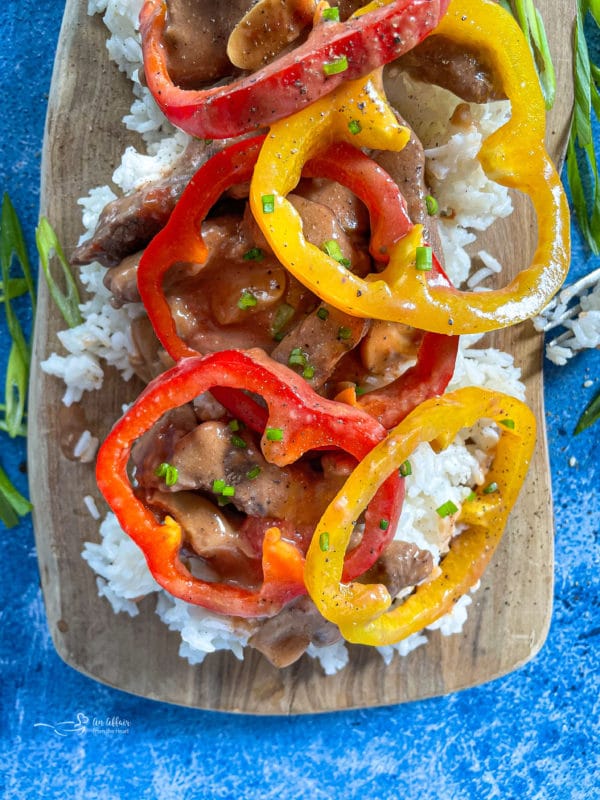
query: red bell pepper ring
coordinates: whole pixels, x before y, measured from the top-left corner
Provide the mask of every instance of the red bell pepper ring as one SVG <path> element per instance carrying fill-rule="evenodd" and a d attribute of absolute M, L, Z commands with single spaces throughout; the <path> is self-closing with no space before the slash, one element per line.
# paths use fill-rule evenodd
<path fill-rule="evenodd" d="M 174 84 L 168 75 L 166 49 L 163 39 L 167 7 L 165 0 L 146 0 L 140 14 L 145 80 L 154 98 L 165 115 L 172 123 L 192 135 L 201 138 L 228 138 L 255 131 L 289 115 L 329 93 L 342 82 L 362 77 L 413 48 L 436 28 L 448 8 L 448 0 L 380 0 L 367 6 L 345 22 L 325 22 L 316 26 L 305 43 L 248 76 L 243 77 L 230 84 L 203 90 L 184 90 Z M 327 64 L 346 66 L 341 70 L 328 75 Z"/>
<path fill-rule="evenodd" d="M 259 591 L 225 583 L 209 583 L 193 576 L 178 557 L 182 541 L 181 527 L 169 517 L 161 524 L 150 509 L 137 497 L 128 475 L 128 464 L 133 443 L 169 410 L 186 403 L 216 386 L 247 390 L 263 397 L 268 409 L 267 427 L 261 441 L 262 452 L 270 462 L 280 466 L 290 464 L 307 452 L 319 448 L 341 448 L 359 461 L 385 436 L 385 429 L 371 416 L 357 409 L 322 398 L 296 373 L 270 359 L 260 350 L 246 351 L 223 351 L 202 357 L 186 358 L 150 383 L 131 407 L 116 424 L 99 450 L 96 471 L 98 486 L 117 517 L 123 529 L 143 551 L 152 574 L 159 584 L 174 596 L 218 613 L 242 617 L 273 616 L 288 602 L 305 592 L 302 576 L 303 555 L 295 546 L 282 540 L 276 527 L 268 531 L 263 544 L 263 583 Z M 389 543 L 398 522 L 404 495 L 404 483 L 395 473 L 384 483 L 367 510 L 362 540 L 347 557 L 343 574 L 350 580 L 368 570 Z M 280 440 L 269 438 L 269 429 L 282 431 Z M 385 519 L 388 523 L 384 531 L 379 523 Z"/>

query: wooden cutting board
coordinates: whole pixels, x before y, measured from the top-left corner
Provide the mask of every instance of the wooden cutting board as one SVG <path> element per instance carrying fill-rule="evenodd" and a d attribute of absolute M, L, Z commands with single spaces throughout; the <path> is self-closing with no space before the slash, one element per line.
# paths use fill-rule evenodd
<path fill-rule="evenodd" d="M 545 434 L 541 367 L 542 340 L 530 323 L 497 334 L 495 343 L 515 354 L 527 384 L 529 402 L 539 421 L 539 441 L 529 475 L 500 547 L 477 592 L 463 634 L 447 638 L 431 633 L 429 644 L 386 667 L 376 651 L 352 646 L 349 666 L 336 676 L 326 677 L 317 662 L 307 658 L 280 672 L 253 651 L 241 663 L 230 653 L 212 654 L 202 665 L 192 667 L 177 655 L 179 640 L 154 614 L 155 599 L 143 600 L 138 618 L 113 614 L 107 601 L 98 597 L 93 573 L 80 556 L 84 540 L 99 541 L 97 526 L 81 500 L 88 493 L 105 509 L 94 483 L 93 466 L 72 463 L 62 456 L 58 444 L 58 415 L 63 389 L 61 382 L 42 373 L 38 363 L 60 347 L 55 335 L 63 326 L 42 279 L 40 283 L 29 406 L 29 472 L 38 557 L 49 624 L 56 649 L 65 662 L 99 682 L 146 697 L 193 707 L 260 714 L 294 714 L 393 704 L 443 694 L 494 679 L 522 665 L 538 651 L 545 639 L 550 622 L 553 586 L 553 529 L 551 487 Z M 50 95 L 43 159 L 41 213 L 48 216 L 68 254 L 74 247 L 82 230 L 77 199 L 94 186 L 108 182 L 126 145 L 136 140 L 120 123 L 130 104 L 130 85 L 109 60 L 104 46 L 105 30 L 99 17 L 88 18 L 82 0 L 67 0 Z M 564 153 L 572 104 L 570 31 L 574 13 L 574 0 L 537 0 L 547 26 L 558 82 L 557 100 L 548 124 L 548 146 L 556 160 Z M 94 432 L 103 437 L 119 414 L 122 404 L 133 399 L 140 387 L 109 374 L 101 391 L 85 395 L 87 415 Z M 526 203 L 519 203 L 516 212 L 494 235 L 495 245 L 505 264 L 517 268 L 533 245 L 535 226 Z"/>

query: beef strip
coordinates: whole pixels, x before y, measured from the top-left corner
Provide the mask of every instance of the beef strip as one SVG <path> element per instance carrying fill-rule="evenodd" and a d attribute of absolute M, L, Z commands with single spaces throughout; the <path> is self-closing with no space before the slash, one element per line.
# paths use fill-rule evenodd
<path fill-rule="evenodd" d="M 347 314 L 325 304 L 320 305 L 296 323 L 281 342 L 271 351 L 271 358 L 287 365 L 292 351 L 299 349 L 306 355 L 308 364 L 315 372 L 307 381 L 317 390 L 324 385 L 341 359 L 361 341 L 370 326 L 368 321 Z M 343 255 L 350 263 L 350 268 L 360 274 L 369 271 L 370 261 L 367 253 L 356 245 L 346 233 L 334 211 L 321 203 L 293 194 L 288 198 L 302 218 L 304 237 L 318 248 L 330 240 L 337 242 Z M 348 215 L 348 207 L 343 210 Z"/>
<path fill-rule="evenodd" d="M 229 0 L 225 3 L 221 0 L 167 0 L 167 18 L 163 39 L 167 56 L 167 66 L 171 79 L 182 88 L 198 88 L 209 83 L 213 83 L 231 75 L 235 70 L 227 55 L 227 44 L 230 33 L 238 22 L 252 7 L 254 0 Z"/>
<path fill-rule="evenodd" d="M 105 274 L 103 280 L 104 285 L 112 293 L 111 305 L 117 309 L 127 303 L 136 302 L 140 302 L 140 297 L 137 284 L 137 270 L 143 251 L 139 251 L 125 257 L 118 265 L 109 268 Z"/>
<path fill-rule="evenodd" d="M 292 521 L 296 527 L 315 526 L 329 502 L 344 482 L 344 471 L 332 469 L 322 473 L 315 472 L 309 464 L 301 463 L 281 467 L 268 463 L 248 430 L 236 433 L 237 442 L 245 441 L 245 448 L 232 442 L 232 433 L 226 422 L 210 421 L 197 426 L 190 432 L 176 440 L 169 457 L 159 459 L 169 461 L 178 471 L 178 482 L 171 490 L 199 490 L 212 492 L 214 480 L 222 480 L 235 488 L 235 494 L 231 499 L 232 504 L 247 515 Z M 260 473 L 252 479 L 247 474 L 256 468 L 260 467 Z M 156 485 L 156 478 L 152 477 L 152 483 Z"/>
<path fill-rule="evenodd" d="M 315 371 L 307 381 L 316 391 L 326 383 L 340 360 L 361 341 L 369 327 L 369 321 L 346 314 L 326 304 L 322 304 L 297 324 L 270 354 L 273 359 L 287 365 L 293 350 L 300 349 L 307 359 L 307 365 Z M 322 320 L 323 308 L 328 316 Z"/>
<path fill-rule="evenodd" d="M 419 548 L 414 544 L 394 539 L 389 545 L 384 552 L 371 568 L 360 578 L 360 582 L 367 583 L 379 583 L 384 584 L 393 598 L 403 589 L 417 585 L 431 573 L 433 568 L 433 559 L 430 552 Z"/>
<path fill-rule="evenodd" d="M 382 168 L 386 170 L 400 189 L 407 203 L 408 213 L 413 224 L 423 224 L 425 239 L 432 247 L 437 256 L 441 259 L 442 250 L 437 229 L 437 219 L 428 213 L 426 203 L 426 197 L 430 193 L 425 181 L 425 156 L 422 144 L 408 123 L 398 113 L 394 112 L 400 124 L 409 128 L 411 136 L 407 144 L 401 151 L 377 151 L 373 152 L 373 158 Z"/>
<path fill-rule="evenodd" d="M 93 236 L 78 246 L 72 255 L 71 262 L 76 265 L 97 261 L 107 267 L 117 266 L 125 257 L 143 248 L 166 223 L 181 193 L 197 169 L 223 146 L 218 143 L 207 144 L 204 140 L 192 139 L 171 170 L 158 182 L 145 184 L 133 193 L 112 201 L 103 209 Z"/>
<path fill-rule="evenodd" d="M 135 468 L 135 478 L 140 487 L 161 488 L 162 482 L 155 474 L 156 467 L 163 462 L 171 463 L 170 459 L 176 442 L 196 427 L 197 419 L 192 406 L 188 404 L 169 411 L 148 431 L 137 440 L 132 449 L 132 458 Z"/>
<path fill-rule="evenodd" d="M 395 61 L 393 65 L 408 72 L 412 77 L 425 82 L 435 84 L 447 89 L 467 102 L 484 103 L 494 100 L 505 99 L 502 83 L 490 67 L 486 64 L 484 55 L 480 52 L 470 51 L 461 44 L 440 34 L 429 36 L 421 43 Z"/>
<path fill-rule="evenodd" d="M 152 507 L 172 516 L 182 527 L 185 543 L 198 555 L 207 560 L 221 579 L 235 580 L 246 585 L 256 585 L 261 579 L 260 560 L 256 558 L 247 541 L 240 537 L 236 529 L 227 517 L 210 500 L 191 492 L 169 492 L 151 491 L 146 494 L 146 499 Z"/>
<path fill-rule="evenodd" d="M 134 350 L 129 359 L 131 366 L 137 375 L 144 383 L 148 383 L 154 378 L 161 374 L 174 365 L 174 361 L 162 347 L 147 316 L 143 315 L 131 320 L 131 338 Z"/>
<path fill-rule="evenodd" d="M 318 647 L 332 645 L 341 638 L 337 627 L 322 617 L 313 603 L 306 595 L 288 604 L 279 614 L 262 622 L 257 632 L 250 637 L 248 644 L 263 654 L 275 667 L 282 668 L 290 665 L 299 659 L 311 643 Z"/>

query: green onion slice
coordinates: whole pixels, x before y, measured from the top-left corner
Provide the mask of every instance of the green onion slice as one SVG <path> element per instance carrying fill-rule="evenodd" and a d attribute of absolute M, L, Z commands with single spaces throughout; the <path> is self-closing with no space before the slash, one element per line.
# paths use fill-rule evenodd
<path fill-rule="evenodd" d="M 323 64 L 323 71 L 325 75 L 329 76 L 345 72 L 348 68 L 348 62 L 347 57 L 343 55 L 333 61 Z"/>
<path fill-rule="evenodd" d="M 245 290 L 242 294 L 238 300 L 237 305 L 241 310 L 247 310 L 256 306 L 258 302 L 257 298 L 251 291 Z"/>
<path fill-rule="evenodd" d="M 80 299 L 76 283 L 55 232 L 46 218 L 42 217 L 36 229 L 35 237 L 41 265 L 48 287 L 51 296 L 68 326 L 72 328 L 82 323 L 82 317 L 79 309 Z M 50 264 L 53 253 L 57 258 L 61 267 L 65 291 L 61 289 L 51 273 Z"/>
<path fill-rule="evenodd" d="M 416 248 L 416 269 L 422 271 L 428 271 L 432 270 L 433 263 L 432 254 L 432 248 L 428 246 L 420 246 Z"/>
<path fill-rule="evenodd" d="M 441 518 L 445 518 L 458 512 L 458 508 L 452 500 L 448 500 L 437 508 L 436 512 Z"/>
<path fill-rule="evenodd" d="M 398 470 L 401 477 L 407 477 L 412 475 L 412 466 L 410 461 L 406 460 L 399 466 Z"/>

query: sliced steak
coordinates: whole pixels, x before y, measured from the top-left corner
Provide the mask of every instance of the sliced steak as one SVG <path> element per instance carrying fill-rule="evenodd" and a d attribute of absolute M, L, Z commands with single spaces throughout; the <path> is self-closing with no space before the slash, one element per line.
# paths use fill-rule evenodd
<path fill-rule="evenodd" d="M 426 202 L 426 198 L 429 192 L 425 179 L 425 156 L 422 144 L 408 123 L 401 117 L 399 113 L 395 112 L 398 120 L 401 124 L 409 128 L 411 135 L 407 145 L 400 151 L 376 151 L 372 154 L 374 159 L 390 175 L 401 191 L 407 203 L 409 217 L 414 224 L 423 224 L 425 231 L 425 239 L 432 247 L 437 256 L 441 258 L 442 249 L 437 228 L 437 219 L 428 213 Z"/>
<path fill-rule="evenodd" d="M 222 145 L 193 139 L 168 173 L 158 182 L 145 184 L 133 193 L 112 201 L 102 211 L 93 236 L 78 246 L 72 255 L 71 263 L 78 265 L 97 261 L 107 267 L 117 266 L 127 256 L 145 247 L 155 234 L 165 226 L 176 203 L 184 188 L 199 167 L 220 149 Z"/>
<path fill-rule="evenodd" d="M 428 551 L 420 549 L 414 544 L 398 540 L 393 540 L 382 555 L 375 563 L 359 580 L 364 583 L 380 583 L 386 586 L 392 598 L 396 596 L 403 589 L 414 586 L 422 581 L 432 572 L 433 566 L 432 554 Z"/>
<path fill-rule="evenodd" d="M 230 76 L 235 70 L 227 54 L 227 44 L 231 31 L 254 4 L 254 0 L 229 0 L 225 3 L 221 0 L 167 0 L 167 17 L 163 39 L 167 55 L 167 66 L 171 79 L 182 88 L 198 88 Z"/>
<path fill-rule="evenodd" d="M 501 82 L 490 67 L 486 64 L 483 54 L 479 52 L 466 50 L 462 44 L 442 35 L 431 35 L 418 45 L 395 61 L 392 65 L 408 72 L 413 78 L 445 88 L 467 102 L 484 103 L 495 100 L 506 99 Z"/>
<path fill-rule="evenodd" d="M 311 372 L 306 381 L 316 390 L 323 386 L 330 377 L 341 359 L 350 351 L 356 347 L 369 329 L 369 320 L 351 316 L 327 304 L 322 304 L 297 324 L 285 337 L 270 354 L 273 359 L 283 364 L 290 365 L 290 358 L 293 352 L 300 350 Z"/>
<path fill-rule="evenodd" d="M 304 596 L 289 604 L 277 615 L 261 623 L 260 628 L 250 638 L 248 644 L 263 654 L 275 667 L 282 668 L 290 665 L 299 659 L 311 643 L 319 647 L 333 644 L 341 638 L 338 628 L 332 623 L 323 618 L 316 607 L 308 597 Z"/>

